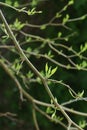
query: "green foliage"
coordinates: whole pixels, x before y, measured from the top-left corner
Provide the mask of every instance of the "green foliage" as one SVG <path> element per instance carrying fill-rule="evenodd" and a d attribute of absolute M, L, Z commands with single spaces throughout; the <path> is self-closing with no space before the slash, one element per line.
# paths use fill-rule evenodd
<path fill-rule="evenodd" d="M 22 68 L 22 62 L 20 63 L 19 59 L 16 59 L 12 65 L 12 69 L 16 71 L 16 74 L 19 74 L 19 72 Z"/>
<path fill-rule="evenodd" d="M 18 7 L 19 5 L 18 1 L 15 1 L 14 3 L 14 7 Z"/>
<path fill-rule="evenodd" d="M 27 77 L 29 78 L 32 78 L 34 74 L 30 71 L 27 73 Z"/>
<path fill-rule="evenodd" d="M 43 25 L 39 28 L 42 30 L 46 29 L 46 25 Z"/>
<path fill-rule="evenodd" d="M 59 39 L 62 35 L 62 32 L 58 32 L 58 37 Z"/>
<path fill-rule="evenodd" d="M 70 0 L 68 4 L 69 5 L 70 5 L 74 4 L 74 0 Z"/>
<path fill-rule="evenodd" d="M 82 92 L 78 92 L 77 96 L 78 94 L 78 98 L 82 98 L 84 94 L 84 89 Z"/>
<path fill-rule="evenodd" d="M 69 15 L 67 13 L 64 19 L 63 17 L 63 24 L 66 24 L 69 19 Z"/>
<path fill-rule="evenodd" d="M 87 41 L 84 46 L 82 44 L 80 47 L 80 53 L 84 53 L 87 49 Z"/>
<path fill-rule="evenodd" d="M 83 98 L 84 93 L 84 89 L 82 92 L 78 92 L 76 96 L 74 95 L 70 89 L 69 90 L 69 91 L 72 97 L 77 99 L 78 98 Z"/>
<path fill-rule="evenodd" d="M 79 122 L 79 126 L 84 129 L 87 125 L 86 121 L 84 120 L 83 120 Z"/>
<path fill-rule="evenodd" d="M 32 0 L 32 1 L 31 3 L 32 7 L 37 6 L 37 5 L 39 2 L 39 0 Z"/>
<path fill-rule="evenodd" d="M 48 63 L 46 63 L 45 68 L 45 72 L 46 78 L 50 78 L 54 73 L 55 75 L 55 71 L 56 72 L 58 67 L 55 67 L 53 70 L 51 66 L 49 68 Z"/>
<path fill-rule="evenodd" d="M 54 56 L 51 51 L 52 50 L 48 51 L 49 52 L 46 54 L 44 54 L 51 58 L 55 57 Z"/>
<path fill-rule="evenodd" d="M 33 15 L 37 13 L 42 13 L 42 11 L 36 11 L 36 8 L 32 8 L 31 10 L 29 9 L 27 13 L 29 14 L 27 15 Z"/>
<path fill-rule="evenodd" d="M 16 19 L 12 26 L 13 29 L 17 30 L 21 30 L 24 26 L 23 22 L 22 24 L 18 19 Z"/>
<path fill-rule="evenodd" d="M 50 107 L 47 107 L 46 112 L 46 113 L 50 115 L 51 119 L 54 119 L 59 121 L 63 121 L 63 117 L 57 116 L 57 112 L 56 108 L 54 109 Z M 51 99 L 51 103 L 53 106 L 53 101 Z M 56 103 L 57 101 L 57 99 L 55 98 Z"/>
<path fill-rule="evenodd" d="M 6 3 L 10 5 L 12 4 L 12 1 L 10 0 L 5 0 Z"/>

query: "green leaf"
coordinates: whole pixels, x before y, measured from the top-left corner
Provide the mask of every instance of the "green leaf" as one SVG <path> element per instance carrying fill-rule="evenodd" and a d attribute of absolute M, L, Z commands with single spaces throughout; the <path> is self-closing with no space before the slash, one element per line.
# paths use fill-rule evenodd
<path fill-rule="evenodd" d="M 81 67 L 85 68 L 86 66 L 87 68 L 87 62 L 85 61 L 84 60 L 81 64 Z"/>
<path fill-rule="evenodd" d="M 32 50 L 29 46 L 26 50 L 27 53 L 30 53 Z"/>
<path fill-rule="evenodd" d="M 63 24 L 64 24 L 68 21 L 69 17 L 69 14 L 65 14 L 67 15 L 63 18 Z"/>
<path fill-rule="evenodd" d="M 16 72 L 17 75 L 22 67 L 22 62 L 20 63 L 21 62 L 17 59 L 16 59 L 13 64 L 12 67 Z"/>
<path fill-rule="evenodd" d="M 51 77 L 57 70 L 58 67 L 57 67 L 53 69 L 52 70 L 52 66 L 48 67 L 48 63 L 46 63 L 45 68 L 45 74 L 47 78 Z"/>
<path fill-rule="evenodd" d="M 70 0 L 68 4 L 69 5 L 70 5 L 74 4 L 74 0 Z"/>
<path fill-rule="evenodd" d="M 58 37 L 59 39 L 62 35 L 62 32 L 58 32 Z"/>
<path fill-rule="evenodd" d="M 58 115 L 57 120 L 61 121 L 65 118 L 59 116 Z"/>
<path fill-rule="evenodd" d="M 51 104 L 53 104 L 54 103 L 52 99 L 51 100 Z"/>
<path fill-rule="evenodd" d="M 15 1 L 14 3 L 14 7 L 18 7 L 19 5 L 18 1 Z"/>
<path fill-rule="evenodd" d="M 54 112 L 51 107 L 47 107 L 46 112 L 48 114 L 52 114 Z"/>
<path fill-rule="evenodd" d="M 82 53 L 86 51 L 87 49 L 87 43 L 86 41 L 85 45 L 81 45 L 80 48 L 81 52 L 79 53 Z"/>
<path fill-rule="evenodd" d="M 29 42 L 33 39 L 31 37 L 25 37 L 26 42 Z"/>
<path fill-rule="evenodd" d="M 16 19 L 13 25 L 13 29 L 14 28 L 18 30 L 21 30 L 24 26 L 23 22 L 22 24 L 18 19 Z"/>
<path fill-rule="evenodd" d="M 32 78 L 34 74 L 30 71 L 25 75 L 29 78 Z"/>
<path fill-rule="evenodd" d="M 51 116 L 52 119 L 55 119 L 56 117 L 56 113 L 54 112 Z"/>
<path fill-rule="evenodd" d="M 66 67 L 68 68 L 66 69 L 70 69 L 71 67 L 71 65 L 69 63 Z"/>
<path fill-rule="evenodd" d="M 63 39 L 67 42 L 69 39 L 70 38 L 66 37 Z"/>
<path fill-rule="evenodd" d="M 79 122 L 79 126 L 84 129 L 87 125 L 87 124 L 86 120 L 83 120 Z"/>
<path fill-rule="evenodd" d="M 66 6 L 68 5 L 64 6 L 63 11 L 66 11 L 68 6 Z"/>
<path fill-rule="evenodd" d="M 42 30 L 46 29 L 46 25 L 43 25 L 39 28 Z"/>
<path fill-rule="evenodd" d="M 32 0 L 31 5 L 33 6 L 31 7 L 35 7 L 38 3 L 38 0 Z"/>
<path fill-rule="evenodd" d="M 84 94 L 84 89 L 82 92 L 78 92 L 77 96 L 79 97 L 77 98 L 82 98 Z"/>
<path fill-rule="evenodd" d="M 38 77 L 37 76 L 37 81 L 40 85 L 42 83 L 40 78 Z"/>
<path fill-rule="evenodd" d="M 27 15 L 32 15 L 36 13 L 36 8 L 32 8 L 31 10 L 29 9 L 27 13 L 29 14 Z"/>
<path fill-rule="evenodd" d="M 82 51 L 83 47 L 82 43 L 80 46 L 80 50 Z"/>
<path fill-rule="evenodd" d="M 58 67 L 54 67 L 56 68 L 52 69 L 50 76 L 51 76 L 57 71 Z"/>
<path fill-rule="evenodd" d="M 81 17 L 81 20 L 84 20 L 87 16 L 87 15 L 85 15 Z"/>
<path fill-rule="evenodd" d="M 3 32 L 9 37 L 9 35 L 6 29 L 4 24 L 1 25 L 3 26 L 0 26 Z"/>
<path fill-rule="evenodd" d="M 55 17 L 58 18 L 62 17 L 62 15 L 57 12 Z"/>
<path fill-rule="evenodd" d="M 47 74 L 48 70 L 48 63 L 46 63 L 45 67 L 45 71 Z"/>
<path fill-rule="evenodd" d="M 36 11 L 36 8 L 32 8 L 30 11 L 30 8 L 27 12 L 28 15 L 33 15 L 37 13 L 42 13 L 42 11 Z"/>
<path fill-rule="evenodd" d="M 54 56 L 54 54 L 53 56 L 51 51 L 52 50 L 50 50 L 47 55 L 48 57 L 53 58 Z"/>
<path fill-rule="evenodd" d="M 5 0 L 5 3 L 9 5 L 12 5 L 12 1 L 10 0 Z"/>

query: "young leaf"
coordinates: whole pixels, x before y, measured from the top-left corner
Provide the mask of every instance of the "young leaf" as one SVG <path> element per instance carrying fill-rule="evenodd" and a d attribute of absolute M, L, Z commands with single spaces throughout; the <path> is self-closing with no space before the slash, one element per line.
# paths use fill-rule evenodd
<path fill-rule="evenodd" d="M 26 50 L 27 53 L 30 53 L 32 50 L 29 46 Z"/>
<path fill-rule="evenodd" d="M 63 24 L 64 24 L 68 21 L 69 17 L 69 14 L 65 14 L 67 15 L 63 18 Z"/>
<path fill-rule="evenodd" d="M 15 1 L 14 3 L 14 7 L 18 7 L 19 5 L 18 1 Z"/>
<path fill-rule="evenodd" d="M 46 29 L 46 25 L 43 25 L 39 28 L 42 30 Z"/>
<path fill-rule="evenodd" d="M 54 112 L 51 117 L 53 119 L 57 118 L 56 117 L 56 113 Z"/>
<path fill-rule="evenodd" d="M 12 1 L 10 0 L 5 0 L 5 3 L 9 5 L 12 5 Z"/>
<path fill-rule="evenodd" d="M 84 94 L 84 89 L 82 92 L 78 92 L 77 96 L 78 94 L 78 98 L 82 98 Z"/>
<path fill-rule="evenodd" d="M 16 19 L 13 25 L 13 29 L 14 28 L 18 30 L 22 29 L 24 26 L 23 22 L 22 24 L 18 19 Z"/>
<path fill-rule="evenodd" d="M 48 70 L 48 63 L 46 63 L 45 67 L 45 71 L 47 74 Z"/>
<path fill-rule="evenodd" d="M 56 72 L 58 67 L 57 67 L 53 69 L 52 70 L 50 76 L 51 76 Z"/>
<path fill-rule="evenodd" d="M 48 114 L 52 114 L 54 112 L 51 107 L 47 107 L 46 112 Z"/>
<path fill-rule="evenodd" d="M 60 38 L 62 36 L 62 32 L 59 32 L 58 34 L 58 38 Z"/>
<path fill-rule="evenodd" d="M 87 125 L 87 124 L 86 120 L 83 120 L 79 122 L 79 126 L 84 129 Z"/>
<path fill-rule="evenodd" d="M 74 4 L 74 0 L 70 0 L 68 4 L 69 5 L 70 5 Z"/>
<path fill-rule="evenodd" d="M 32 78 L 34 74 L 30 71 L 25 75 L 29 78 Z"/>

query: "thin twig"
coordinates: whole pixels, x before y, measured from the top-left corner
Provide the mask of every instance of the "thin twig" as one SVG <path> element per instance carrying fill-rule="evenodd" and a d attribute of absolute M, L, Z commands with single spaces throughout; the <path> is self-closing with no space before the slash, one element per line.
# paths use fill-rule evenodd
<path fill-rule="evenodd" d="M 32 109 L 34 123 L 36 128 L 36 130 L 40 130 L 39 127 L 36 116 L 35 105 L 34 103 L 33 106 L 33 111 Z"/>

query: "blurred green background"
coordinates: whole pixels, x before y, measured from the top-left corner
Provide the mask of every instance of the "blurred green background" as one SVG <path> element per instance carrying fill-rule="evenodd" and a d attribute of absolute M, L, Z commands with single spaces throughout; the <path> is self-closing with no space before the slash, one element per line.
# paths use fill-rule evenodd
<path fill-rule="evenodd" d="M 31 103 L 27 102 L 21 102 L 19 97 L 19 93 L 17 89 L 16 88 L 14 83 L 4 71 L 0 66 L 0 112 L 8 112 L 6 111 L 12 112 L 17 114 L 18 116 L 16 121 L 11 121 L 10 119 L 4 118 L 5 117 L 0 118 L 0 129 L 5 130 L 14 130 L 18 129 L 23 130 L 34 130 L 35 128 L 33 122 L 31 108 L 32 110 L 32 106 Z M 43 14 L 35 14 L 37 15 L 27 17 L 27 16 L 23 14 L 19 14 L 11 8 L 0 6 L 5 16 L 9 23 L 13 23 L 17 16 L 23 23 L 27 20 L 31 23 L 34 24 L 42 24 L 48 22 L 55 14 L 57 12 L 67 3 L 67 0 L 46 0 L 41 1 L 37 0 L 26 0 L 28 1 L 20 0 L 0 0 L 0 2 L 4 2 L 10 3 L 14 6 L 14 3 L 18 3 L 20 5 L 27 4 L 25 3 L 30 3 L 28 7 L 28 8 L 33 9 L 31 8 L 35 7 L 39 10 L 42 10 Z M 59 80 L 63 80 L 63 81 L 71 86 L 76 92 L 80 91 L 85 90 L 85 95 L 86 97 L 87 85 L 87 72 L 82 71 L 70 70 L 59 68 L 59 69 L 54 78 Z M 77 32 L 75 36 L 71 38 L 70 39 L 68 43 L 67 41 L 67 46 L 73 46 L 74 49 L 78 51 L 81 44 L 85 45 L 84 44 L 87 40 L 87 17 L 85 20 L 81 21 L 73 22 L 68 25 L 72 28 L 73 32 Z M 87 0 L 76 0 L 73 6 L 68 8 L 66 12 L 70 15 L 70 18 L 74 18 L 79 17 L 87 13 Z M 62 30 L 64 34 L 65 35 L 70 33 L 66 30 L 61 28 L 61 27 L 57 28 L 53 27 L 49 28 L 49 27 L 44 31 L 43 31 L 36 29 L 30 28 L 26 28 L 27 32 L 32 33 L 36 35 L 42 36 L 47 38 L 51 38 L 55 37 L 58 32 Z M 47 129 L 54 130 L 63 129 L 62 127 L 49 121 L 44 117 L 38 113 L 37 115 L 39 124 L 41 130 L 49 130 Z M 51 88 L 53 94 L 57 97 L 59 102 L 61 103 L 68 100 L 70 95 L 68 93 L 64 87 L 59 87 L 55 86 Z M 40 100 L 43 99 L 46 101 L 48 100 L 48 96 L 46 94 L 44 90 L 43 93 L 42 92 L 43 89 L 40 87 L 36 94 L 36 90 L 38 89 L 38 85 L 34 84 L 33 84 L 31 89 L 29 90 L 32 95 Z M 71 106 L 80 111 L 87 112 L 87 103 L 85 102 L 79 102 L 77 103 L 76 103 Z M 45 60 L 41 59 L 40 63 L 39 65 L 39 61 L 38 61 L 33 58 L 32 57 L 32 61 L 37 67 L 38 68 L 43 68 Z M 70 115 L 74 121 L 78 122 L 83 119 L 87 120 L 86 118 L 72 115 Z M 10 53 L 5 50 L 3 50 L 2 54 L 6 57 L 14 58 Z M 48 48 L 44 48 L 46 49 L 43 49 L 43 53 L 47 49 L 48 52 Z M 0 34 L 1 36 L 2 32 L 0 29 Z M 32 47 L 35 48 L 34 44 Z M 79 59 L 77 62 L 79 63 Z M 21 36 L 18 37 L 21 38 Z M 26 68 L 25 71 L 27 71 Z"/>

